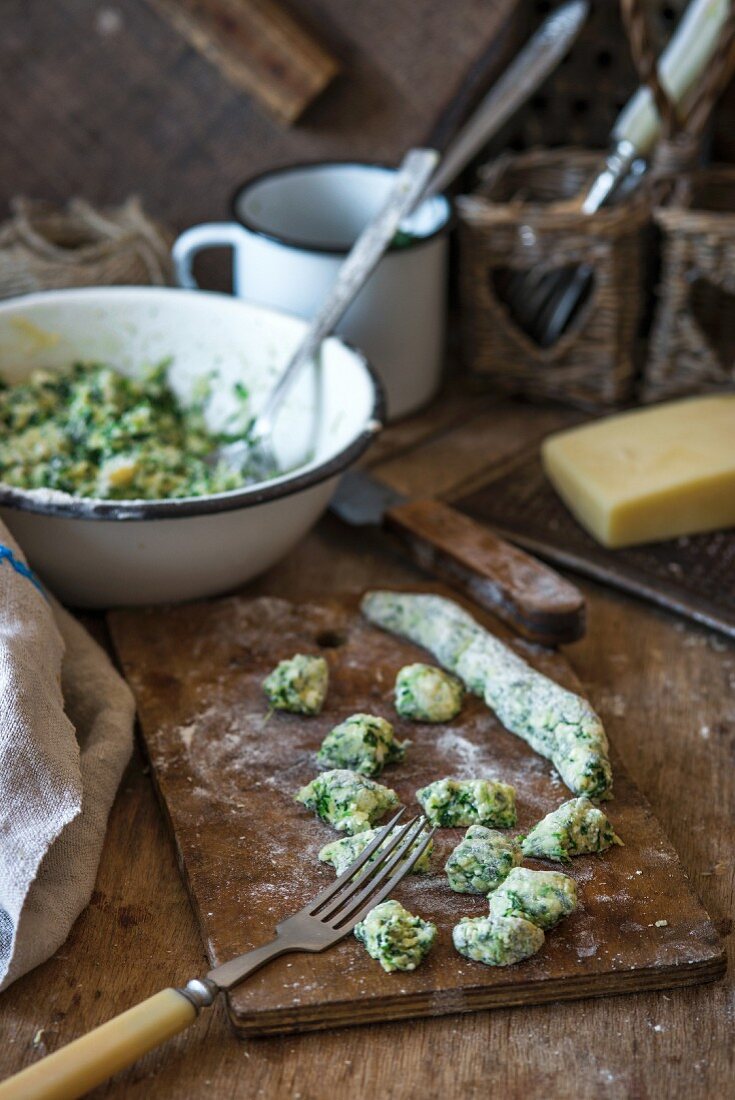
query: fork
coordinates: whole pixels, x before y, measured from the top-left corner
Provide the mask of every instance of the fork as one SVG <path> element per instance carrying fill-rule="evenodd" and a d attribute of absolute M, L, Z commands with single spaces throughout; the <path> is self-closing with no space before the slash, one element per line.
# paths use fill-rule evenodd
<path fill-rule="evenodd" d="M 353 862 L 335 881 L 295 914 L 277 924 L 276 938 L 211 970 L 204 978 L 190 980 L 184 987 L 165 989 L 0 1084 L 0 1100 L 74 1100 L 190 1025 L 203 1007 L 211 1006 L 218 992 L 231 990 L 272 959 L 289 952 L 321 952 L 343 939 L 376 904 L 387 898 L 428 847 L 436 829 L 426 831 L 427 819 L 420 815 L 395 828 L 404 813 L 402 808 Z"/>

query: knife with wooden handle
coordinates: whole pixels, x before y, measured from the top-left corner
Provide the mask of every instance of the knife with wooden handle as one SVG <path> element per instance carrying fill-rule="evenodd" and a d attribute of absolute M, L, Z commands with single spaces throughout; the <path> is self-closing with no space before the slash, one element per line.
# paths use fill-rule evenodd
<path fill-rule="evenodd" d="M 400 539 L 417 565 L 466 594 L 529 640 L 551 646 L 578 640 L 585 632 L 585 604 L 583 595 L 576 587 L 550 568 L 445 503 L 429 498 L 409 500 L 363 471 L 348 471 L 342 479 L 330 507 L 339 517 L 352 526 L 380 525 Z"/>

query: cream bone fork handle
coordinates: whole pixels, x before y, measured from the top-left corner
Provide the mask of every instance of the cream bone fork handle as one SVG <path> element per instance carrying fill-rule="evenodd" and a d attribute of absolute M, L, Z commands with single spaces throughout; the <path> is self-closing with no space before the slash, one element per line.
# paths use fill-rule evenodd
<path fill-rule="evenodd" d="M 588 0 L 569 0 L 547 18 L 486 95 L 450 143 L 439 161 L 439 153 L 430 149 L 414 149 L 407 154 L 383 207 L 361 233 L 344 262 L 330 291 L 275 386 L 251 423 L 244 439 L 217 448 L 210 457 L 212 464 L 221 460 L 236 468 L 250 461 L 263 475 L 277 471 L 277 465 L 270 442 L 275 419 L 281 405 L 303 366 L 314 359 L 323 341 L 333 330 L 399 231 L 411 233 L 410 215 L 422 201 L 435 195 L 451 184 L 470 161 L 554 69 L 567 52 L 582 26 L 589 10 Z M 193 253 L 185 246 L 178 253 L 175 245 L 174 254 L 179 280 L 183 286 L 195 286 L 190 264 Z"/>
<path fill-rule="evenodd" d="M 348 471 L 343 477 L 329 507 L 342 519 L 353 526 L 382 525 L 400 539 L 418 565 L 463 592 L 531 641 L 550 646 L 572 642 L 583 636 L 585 628 L 585 602 L 581 591 L 549 567 L 495 535 L 488 529 L 438 499 L 424 498 L 411 501 L 363 471 Z"/>
<path fill-rule="evenodd" d="M 189 981 L 183 989 L 167 988 L 0 1084 L 0 1100 L 75 1100 L 191 1024 L 202 1008 L 211 1005 L 218 992 L 230 990 L 272 959 L 289 952 L 322 952 L 350 933 L 374 905 L 387 898 L 428 847 L 435 830 L 427 828 L 426 818 L 416 817 L 399 826 L 404 810 L 399 811 L 344 873 L 301 910 L 278 924 L 276 939 L 211 970 L 205 978 Z"/>

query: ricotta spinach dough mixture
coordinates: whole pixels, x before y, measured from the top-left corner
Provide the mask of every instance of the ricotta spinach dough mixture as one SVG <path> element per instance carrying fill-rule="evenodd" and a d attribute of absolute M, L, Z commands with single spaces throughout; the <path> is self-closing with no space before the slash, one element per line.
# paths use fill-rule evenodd
<path fill-rule="evenodd" d="M 380 774 L 385 765 L 402 761 L 405 757 L 407 741 L 401 742 L 395 738 L 392 725 L 384 719 L 373 715 L 359 713 L 349 717 L 330 732 L 322 743 L 317 755 L 317 761 L 320 767 L 346 769 L 372 777 Z"/>
<path fill-rule="evenodd" d="M 450 888 L 455 892 L 487 894 L 501 884 L 522 859 L 521 848 L 516 839 L 507 837 L 499 831 L 480 825 L 474 825 L 469 827 L 464 837 L 448 857 L 445 868 Z"/>
<path fill-rule="evenodd" d="M 520 916 L 544 930 L 549 930 L 577 908 L 577 890 L 575 881 L 565 874 L 555 871 L 538 871 L 515 866 L 500 887 L 489 895 L 489 911 L 491 916 Z"/>
<path fill-rule="evenodd" d="M 410 913 L 397 901 L 387 900 L 374 907 L 361 922 L 355 926 L 354 935 L 365 947 L 369 955 L 378 961 L 386 972 L 414 970 L 431 949 L 437 934 L 436 925 Z"/>
<path fill-rule="evenodd" d="M 388 591 L 372 591 L 364 596 L 361 607 L 367 619 L 381 628 L 404 637 L 430 651 L 443 666 L 458 677 L 469 691 L 480 696 L 508 730 L 520 736 L 536 751 L 552 761 L 565 783 L 574 793 L 596 799 L 611 798 L 612 778 L 606 734 L 599 718 L 587 700 L 565 689 L 534 669 L 507 646 L 482 627 L 454 601 L 434 595 L 404 594 Z"/>
<path fill-rule="evenodd" d="M 333 841 L 322 847 L 318 854 L 318 860 L 332 865 L 337 875 L 341 875 L 362 853 L 367 846 L 377 837 L 381 829 L 375 828 Z M 411 873 L 418 874 L 428 872 L 433 848 L 433 840 L 429 840 L 427 847 L 412 866 Z M 366 867 L 380 858 L 380 852 L 391 842 L 400 826 L 396 826 L 386 837 L 380 848 L 367 862 Z M 423 831 L 416 840 L 414 847 L 418 846 L 426 837 Z"/>
<path fill-rule="evenodd" d="M 400 803 L 395 792 L 371 779 L 346 769 L 333 769 L 319 775 L 296 794 L 295 800 L 316 813 L 324 822 L 333 826 L 337 831 L 355 834 L 368 830 L 390 810 L 396 810 Z"/>
<path fill-rule="evenodd" d="M 50 489 L 76 496 L 117 500 L 134 499 L 174 499 L 230 491 L 264 478 L 256 467 L 236 471 L 221 462 L 211 467 L 205 460 L 218 444 L 242 437 L 249 421 L 247 388 L 238 384 L 233 389 L 232 434 L 211 435 L 205 421 L 205 410 L 217 378 L 204 379 L 188 408 L 180 405 L 167 380 L 168 363 L 163 362 L 136 378 L 129 378 L 106 365 L 78 363 L 62 371 L 35 370 L 26 381 L 12 384 L 0 379 L 0 482 L 25 490 Z"/>

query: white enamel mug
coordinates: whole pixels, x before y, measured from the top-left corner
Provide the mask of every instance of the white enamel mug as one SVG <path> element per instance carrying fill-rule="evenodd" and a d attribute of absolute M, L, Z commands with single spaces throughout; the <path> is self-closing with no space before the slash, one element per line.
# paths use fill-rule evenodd
<path fill-rule="evenodd" d="M 233 222 L 203 224 L 185 231 L 175 243 L 173 253 L 178 281 L 183 287 L 196 288 L 192 267 L 195 255 L 204 249 L 227 245 L 233 249 L 233 284 L 235 294 L 252 302 L 308 318 L 315 313 L 331 287 L 339 267 L 363 227 L 382 205 L 390 187 L 395 170 L 374 164 L 321 162 L 280 168 L 255 177 L 236 191 L 232 203 Z M 389 418 L 397 419 L 425 405 L 436 393 L 441 379 L 445 343 L 448 241 L 453 209 L 445 196 L 437 196 L 425 201 L 411 217 L 411 233 L 404 243 L 393 247 L 384 257 L 343 318 L 336 330 L 362 350 L 377 370 L 386 391 Z"/>

